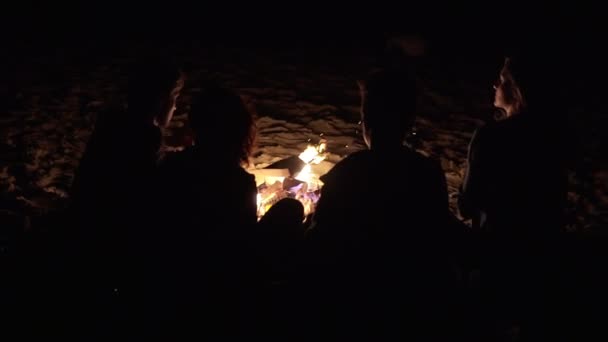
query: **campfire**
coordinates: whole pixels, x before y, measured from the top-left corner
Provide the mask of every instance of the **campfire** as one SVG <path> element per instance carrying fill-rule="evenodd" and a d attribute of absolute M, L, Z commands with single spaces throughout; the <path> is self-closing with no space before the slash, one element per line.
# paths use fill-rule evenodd
<path fill-rule="evenodd" d="M 303 204 L 306 217 L 313 212 L 318 199 L 322 183 L 319 179 L 319 175 L 315 174 L 312 169 L 312 165 L 318 164 L 326 158 L 326 140 L 321 140 L 317 145 L 308 145 L 306 149 L 297 157 L 290 157 L 279 161 L 263 169 L 252 170 L 251 172 L 256 175 L 256 181 L 258 185 L 257 206 L 258 218 L 262 217 L 275 203 L 282 199 L 287 197 L 299 200 Z"/>

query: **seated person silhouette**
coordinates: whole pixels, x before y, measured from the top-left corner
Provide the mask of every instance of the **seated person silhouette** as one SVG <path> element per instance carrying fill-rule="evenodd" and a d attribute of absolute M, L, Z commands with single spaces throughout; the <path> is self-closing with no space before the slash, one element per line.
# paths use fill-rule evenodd
<path fill-rule="evenodd" d="M 131 309 L 123 304 L 139 296 L 142 265 L 145 261 L 144 242 L 150 223 L 150 211 L 155 177 L 162 137 L 160 127 L 168 125 L 176 108 L 176 102 L 183 85 L 183 75 L 178 66 L 167 59 L 154 57 L 136 60 L 129 71 L 126 106 L 106 109 L 98 115 L 95 127 L 75 175 L 71 191 L 72 206 L 70 211 L 72 232 L 68 235 L 73 244 L 67 249 L 76 254 L 70 257 L 68 278 L 86 283 L 69 282 L 70 288 L 75 288 L 74 300 L 78 306 L 85 306 L 72 311 L 92 313 L 79 315 L 78 320 L 82 320 L 78 326 L 88 334 L 111 334 L 124 328 L 115 324 Z"/>
<path fill-rule="evenodd" d="M 197 320 L 204 316 L 209 334 L 225 336 L 239 331 L 239 317 L 243 300 L 243 293 L 249 283 L 254 260 L 251 247 L 257 221 L 257 190 L 254 176 L 243 169 L 249 162 L 256 134 L 253 112 L 235 91 L 217 84 L 210 84 L 193 96 L 188 118 L 194 144 L 181 151 L 168 154 L 160 165 L 157 183 L 159 187 L 156 230 L 159 251 L 158 262 L 161 279 L 174 295 L 166 311 L 176 313 L 175 319 L 171 324 L 177 324 L 186 332 L 197 328 Z M 177 329 L 175 325 L 170 330 Z"/>
<path fill-rule="evenodd" d="M 555 79 L 560 75 L 552 57 L 543 60 L 543 53 L 506 59 L 495 83 L 494 106 L 502 111 L 502 116 L 476 130 L 469 146 L 467 167 L 458 202 L 460 212 L 463 217 L 472 219 L 472 227 L 480 237 L 480 268 L 483 302 L 493 312 L 488 316 L 503 325 L 494 333 L 503 333 L 516 326 L 525 340 L 549 340 L 548 334 L 557 331 L 548 318 L 553 315 L 551 307 L 564 293 L 552 292 L 558 282 L 554 270 L 559 269 L 553 243 L 563 228 L 568 185 L 566 171 L 569 149 L 564 143 L 564 115 L 558 89 L 550 85 L 561 83 Z"/>
<path fill-rule="evenodd" d="M 292 198 L 284 198 L 272 206 L 259 221 L 257 229 L 258 238 L 257 246 L 261 260 L 266 267 L 267 276 L 274 282 L 279 282 L 286 279 L 287 276 L 295 270 L 295 259 L 297 255 L 304 237 L 304 207 L 300 201 Z"/>
<path fill-rule="evenodd" d="M 494 105 L 505 113 L 498 121 L 491 122 L 477 129 L 469 145 L 468 164 L 459 199 L 459 208 L 463 217 L 472 218 L 475 229 L 496 233 L 533 235 L 559 231 L 562 226 L 567 190 L 565 163 L 566 147 L 560 142 L 563 116 L 554 97 L 556 91 L 547 85 L 556 72 L 549 62 L 532 56 L 520 59 L 507 58 L 494 85 L 495 92 Z"/>
<path fill-rule="evenodd" d="M 305 250 L 310 269 L 320 287 L 311 291 L 320 298 L 310 301 L 324 307 L 332 326 L 343 324 L 344 333 L 350 336 L 369 333 L 374 329 L 400 335 L 406 330 L 419 331 L 426 324 L 431 324 L 433 312 L 443 293 L 440 289 L 448 284 L 445 242 L 450 236 L 447 232 L 450 220 L 445 176 L 439 163 L 403 144 L 406 133 L 414 124 L 417 96 L 415 80 L 408 72 L 400 70 L 382 70 L 373 73 L 364 81 L 360 82 L 362 133 L 368 149 L 351 154 L 337 164 L 321 178 L 324 184 L 311 227 L 307 232 Z M 413 324 L 396 323 L 407 310 L 417 318 Z M 336 303 L 337 313 L 327 306 L 328 302 Z"/>
<path fill-rule="evenodd" d="M 183 76 L 178 66 L 164 59 L 137 60 L 131 68 L 128 83 L 127 106 L 123 108 L 110 108 L 100 113 L 93 132 L 76 173 L 71 190 L 71 195 L 74 209 L 83 224 L 99 225 L 109 225 L 128 217 L 135 211 L 136 199 L 142 199 L 146 188 L 150 186 L 158 161 L 162 138 L 160 127 L 167 126 L 173 116 L 177 99 L 183 86 Z M 104 230 L 112 230 L 111 226 Z"/>
<path fill-rule="evenodd" d="M 257 208 L 256 203 L 257 191 L 254 176 L 246 172 L 244 166 L 248 165 L 255 138 L 255 124 L 252 110 L 247 107 L 239 95 L 230 89 L 213 84 L 194 95 L 188 118 L 193 137 L 193 144 L 182 151 L 168 154 L 161 163 L 159 174 L 161 178 L 158 183 L 164 184 L 164 190 L 168 192 L 164 200 L 166 205 L 180 209 L 180 214 L 175 219 L 185 224 L 182 228 L 186 230 L 194 229 L 207 238 L 228 239 L 240 237 L 244 229 L 248 229 L 257 222 Z"/>

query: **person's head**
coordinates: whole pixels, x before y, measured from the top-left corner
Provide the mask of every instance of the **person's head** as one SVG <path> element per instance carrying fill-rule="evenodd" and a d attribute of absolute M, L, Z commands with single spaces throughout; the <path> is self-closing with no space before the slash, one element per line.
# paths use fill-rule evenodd
<path fill-rule="evenodd" d="M 155 58 L 136 62 L 130 70 L 128 90 L 128 103 L 130 115 L 135 117 L 131 118 L 146 124 L 151 123 L 164 128 L 171 121 L 175 108 L 177 99 L 182 89 L 184 81 L 184 75 L 178 66 L 174 63 L 168 60 Z"/>
<path fill-rule="evenodd" d="M 189 121 L 194 137 L 194 145 L 211 147 L 215 154 L 243 165 L 248 164 L 255 140 L 256 131 L 253 110 L 246 105 L 238 93 L 230 89 L 216 85 L 211 85 L 193 97 L 192 105 L 189 114 Z"/>
<path fill-rule="evenodd" d="M 511 59 L 507 57 L 497 79 L 496 80 L 493 86 L 495 91 L 494 100 L 494 106 L 503 110 L 508 118 L 522 111 L 526 105 L 522 90 L 519 86 L 517 81 L 511 71 Z"/>
<path fill-rule="evenodd" d="M 401 147 L 407 131 L 414 125 L 417 96 L 417 89 L 415 81 L 410 73 L 402 70 L 383 70 L 371 73 L 366 79 L 359 82 L 361 101 L 361 117 L 363 137 L 369 148 L 377 149 Z"/>
<path fill-rule="evenodd" d="M 304 205 L 299 200 L 292 198 L 283 198 L 271 207 L 260 220 L 261 226 L 270 229 L 269 234 L 276 236 L 283 236 L 293 241 L 302 238 L 304 234 L 304 227 L 302 223 L 305 218 L 305 212 Z"/>
<path fill-rule="evenodd" d="M 532 107 L 547 107 L 552 106 L 557 99 L 556 95 L 559 91 L 560 84 L 556 83 L 556 74 L 560 71 L 552 67 L 549 60 L 541 60 L 537 55 L 524 58 L 512 57 L 506 57 L 498 78 L 494 85 L 495 93 L 494 106 L 503 110 L 508 117 L 521 113 Z M 551 97 L 555 97 L 552 101 Z"/>

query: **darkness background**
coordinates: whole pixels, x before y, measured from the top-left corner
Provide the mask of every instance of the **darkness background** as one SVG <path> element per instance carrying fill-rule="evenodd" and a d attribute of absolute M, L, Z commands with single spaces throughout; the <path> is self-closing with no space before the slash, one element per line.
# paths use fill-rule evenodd
<path fill-rule="evenodd" d="M 559 42 L 561 49 L 567 50 L 594 47 L 600 44 L 600 10 L 596 7 L 573 2 L 561 2 L 543 5 L 533 5 L 511 1 L 480 4 L 402 1 L 386 4 L 376 1 L 365 1 L 340 4 L 305 2 L 264 3 L 227 1 L 219 3 L 209 2 L 192 3 L 168 2 L 140 2 L 92 1 L 76 4 L 56 2 L 36 3 L 31 2 L 3 3 L 1 27 L 5 40 L 12 44 L 75 47 L 85 47 L 94 44 L 106 45 L 150 39 L 159 41 L 200 41 L 210 44 L 229 46 L 246 46 L 287 47 L 298 45 L 316 46 L 327 45 L 359 45 L 377 41 L 381 37 L 397 33 L 415 33 L 423 35 L 435 44 L 439 50 L 468 55 L 496 53 L 522 43 L 543 43 L 547 41 Z"/>
<path fill-rule="evenodd" d="M 171 54 L 173 50 L 189 51 L 192 46 L 208 50 L 247 49 L 266 55 L 280 54 L 286 50 L 304 62 L 315 61 L 322 64 L 324 58 L 340 56 L 376 55 L 380 60 L 386 51 L 386 42 L 391 36 L 416 35 L 425 40 L 427 45 L 425 60 L 436 75 L 445 74 L 445 83 L 468 78 L 489 89 L 500 68 L 505 55 L 520 51 L 543 55 L 556 69 L 560 83 L 547 86 L 566 89 L 568 106 L 591 108 L 595 111 L 602 106 L 604 70 L 603 61 L 604 27 L 599 6 L 570 2 L 556 2 L 549 4 L 533 4 L 515 1 L 494 1 L 483 4 L 430 1 L 411 2 L 405 1 L 385 2 L 368 0 L 348 3 L 308 2 L 301 1 L 274 3 L 225 1 L 219 2 L 144 2 L 92 1 L 84 3 L 36 2 L 3 3 L 0 18 L 0 76 L 6 81 L 9 96 L 19 87 L 21 75 L 15 70 L 32 69 L 51 75 L 63 65 L 102 65 L 126 50 L 144 50 Z"/>

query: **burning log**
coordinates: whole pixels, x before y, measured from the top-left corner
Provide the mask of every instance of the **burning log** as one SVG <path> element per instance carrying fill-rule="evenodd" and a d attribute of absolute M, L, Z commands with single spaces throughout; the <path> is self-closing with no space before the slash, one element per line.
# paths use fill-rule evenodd
<path fill-rule="evenodd" d="M 278 161 L 266 167 L 265 169 L 285 169 L 289 170 L 290 177 L 294 177 L 299 174 L 302 169 L 308 164 L 297 156 L 292 156 Z"/>

